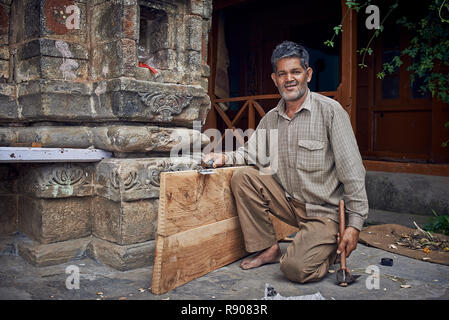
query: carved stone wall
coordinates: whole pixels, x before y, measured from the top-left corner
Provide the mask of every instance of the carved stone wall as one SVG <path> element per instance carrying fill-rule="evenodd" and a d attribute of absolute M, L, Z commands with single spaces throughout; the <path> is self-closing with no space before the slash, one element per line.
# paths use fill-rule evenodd
<path fill-rule="evenodd" d="M 42 147 L 83 148 L 93 147 L 113 152 L 114 158 L 95 163 L 0 164 L 0 237 L 20 232 L 27 236 L 19 245 L 19 253 L 35 265 L 50 265 L 87 255 L 121 270 L 152 264 L 157 219 L 160 171 L 197 169 L 198 164 L 193 157 L 170 158 L 171 148 L 190 149 L 193 144 L 203 146 L 210 141 L 194 126 L 194 122 L 203 124 L 210 108 L 210 100 L 206 93 L 209 70 L 207 63 L 207 37 L 211 24 L 212 0 L 0 0 L 0 146 L 30 146 L 37 141 Z M 149 65 L 153 70 L 139 66 L 139 62 Z"/>

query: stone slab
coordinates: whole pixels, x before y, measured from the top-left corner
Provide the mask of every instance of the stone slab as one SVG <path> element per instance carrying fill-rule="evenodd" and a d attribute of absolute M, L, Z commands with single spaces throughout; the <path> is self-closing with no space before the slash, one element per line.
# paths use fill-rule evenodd
<path fill-rule="evenodd" d="M 94 166 L 89 164 L 77 163 L 55 163 L 51 164 L 30 164 L 21 166 L 21 176 L 18 188 L 20 194 L 35 198 L 47 198 L 49 199 L 58 198 L 81 197 L 92 196 L 94 192 L 93 176 L 94 172 Z"/>
<path fill-rule="evenodd" d="M 117 152 L 169 152 L 175 147 L 182 149 L 191 145 L 199 145 L 204 146 L 210 142 L 209 138 L 205 135 L 195 130 L 184 128 L 168 128 L 153 126 L 139 126 L 111 125 L 109 126 L 88 127 L 82 126 L 44 126 L 22 127 L 0 127 L 0 146 L 20 146 L 27 145 L 31 146 L 33 142 L 40 143 L 43 148 L 94 148 Z"/>
<path fill-rule="evenodd" d="M 172 126 L 193 127 L 193 121 L 199 121 L 204 124 L 207 114 L 210 109 L 210 100 L 203 88 L 197 85 L 164 84 L 126 78 L 120 78 L 94 83 L 78 83 L 61 80 L 38 80 L 41 71 L 30 68 L 24 77 L 30 81 L 17 85 L 18 97 L 14 102 L 15 96 L 8 96 L 16 106 L 7 112 L 0 111 L 0 121 L 28 122 L 33 121 L 70 121 L 75 122 L 88 121 L 126 121 L 151 123 L 161 125 L 168 124 Z M 38 57 L 25 60 L 30 61 Z"/>
<path fill-rule="evenodd" d="M 9 60 L 0 60 L 0 79 L 9 79 L 10 75 L 10 69 Z"/>
<path fill-rule="evenodd" d="M 109 79 L 123 76 L 130 77 L 135 77 L 138 64 L 137 55 L 137 46 L 135 40 L 125 39 L 121 39 L 115 41 L 97 45 L 93 50 L 92 61 L 92 78 L 95 80 Z"/>
<path fill-rule="evenodd" d="M 85 237 L 91 234 L 91 198 L 76 197 L 57 199 L 38 199 L 20 195 L 18 213 L 19 231 L 24 233 L 30 238 L 43 244 L 53 243 L 57 242 Z"/>
<path fill-rule="evenodd" d="M 87 247 L 92 240 L 92 237 L 88 236 L 83 238 L 48 244 L 43 244 L 27 239 L 19 242 L 18 247 L 19 255 L 33 265 L 41 267 L 60 264 L 65 262 L 83 258 L 86 254 Z"/>
<path fill-rule="evenodd" d="M 8 44 L 9 34 L 9 23 L 10 8 L 8 4 L 6 4 L 0 3 L 0 44 Z"/>
<path fill-rule="evenodd" d="M 96 197 L 92 203 L 93 210 L 92 223 L 92 234 L 101 239 L 121 245 L 125 245 L 143 242 L 155 239 L 157 225 L 158 199 L 148 200 L 140 200 L 128 202 L 117 202 L 100 197 Z"/>
<path fill-rule="evenodd" d="M 418 174 L 394 173 L 371 171 L 367 171 L 366 178 L 366 189 L 370 208 L 380 210 L 422 215 L 433 216 L 432 209 L 441 215 L 449 215 L 449 177 L 424 175 Z"/>
<path fill-rule="evenodd" d="M 137 40 L 138 36 L 138 27 L 139 23 L 138 6 L 136 2 L 132 3 L 127 3 L 124 1 L 105 1 L 102 3 L 96 2 L 92 9 L 92 29 L 91 33 L 94 41 L 94 45 L 98 43 L 113 41 L 122 38 L 127 38 Z"/>
<path fill-rule="evenodd" d="M 143 199 L 159 199 L 160 175 L 161 172 L 190 170 L 200 168 L 199 164 L 195 159 L 186 157 L 164 157 L 154 158 L 128 159 L 105 159 L 96 165 L 95 182 L 95 194 L 114 201 L 131 201 Z"/>
<path fill-rule="evenodd" d="M 58 40 L 43 38 L 38 38 L 40 39 L 35 39 L 18 46 L 17 53 L 18 59 L 23 60 L 31 58 L 37 56 L 44 56 L 62 58 L 68 58 L 77 59 L 88 60 L 88 49 L 85 43 L 81 44 L 77 43 L 69 42 L 62 40 Z"/>
<path fill-rule="evenodd" d="M 93 237 L 89 250 L 89 255 L 96 260 L 113 268 L 122 271 L 152 266 L 154 259 L 155 240 L 129 245 L 118 245 L 114 243 Z"/>

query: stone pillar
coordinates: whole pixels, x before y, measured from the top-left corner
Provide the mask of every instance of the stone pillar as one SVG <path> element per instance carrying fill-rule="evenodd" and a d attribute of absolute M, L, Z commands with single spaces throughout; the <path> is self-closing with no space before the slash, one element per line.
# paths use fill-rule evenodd
<path fill-rule="evenodd" d="M 92 147 L 112 151 L 115 158 L 95 163 L 69 163 L 0 165 L 0 198 L 1 202 L 0 221 L 6 221 L 0 228 L 0 235 L 21 231 L 29 239 L 19 244 L 19 253 L 35 265 L 49 265 L 88 255 L 121 271 L 152 264 L 157 218 L 159 189 L 158 180 L 160 171 L 197 169 L 199 164 L 191 157 L 169 158 L 172 148 L 192 150 L 192 144 L 203 146 L 209 142 L 193 123 L 203 124 L 210 107 L 210 100 L 206 93 L 209 70 L 207 63 L 207 37 L 210 26 L 212 0 L 0 0 L 0 146 L 29 146 L 36 141 L 44 147 L 83 148 Z M 156 72 L 139 66 L 139 61 L 149 64 Z M 13 178 L 7 172 L 16 172 L 18 178 Z"/>

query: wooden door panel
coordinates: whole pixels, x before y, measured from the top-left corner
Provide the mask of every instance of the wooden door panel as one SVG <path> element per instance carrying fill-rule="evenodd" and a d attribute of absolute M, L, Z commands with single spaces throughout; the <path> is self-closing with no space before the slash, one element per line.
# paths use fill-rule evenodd
<path fill-rule="evenodd" d="M 430 155 L 432 143 L 432 115 L 431 111 L 401 112 L 374 112 L 374 142 L 373 151 L 384 151 L 400 153 L 423 154 Z"/>

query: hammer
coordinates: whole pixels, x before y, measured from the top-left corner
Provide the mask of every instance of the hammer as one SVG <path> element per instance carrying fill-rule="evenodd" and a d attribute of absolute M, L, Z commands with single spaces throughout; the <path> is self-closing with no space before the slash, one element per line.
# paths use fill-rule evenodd
<path fill-rule="evenodd" d="M 336 274 L 337 278 L 337 282 L 340 286 L 345 287 L 354 282 L 361 275 L 351 275 L 349 271 L 346 266 L 346 253 L 344 249 L 340 254 L 340 268 Z M 345 229 L 345 222 L 344 201 L 340 199 L 339 204 L 339 228 L 340 236 L 339 245 L 342 240 Z"/>

